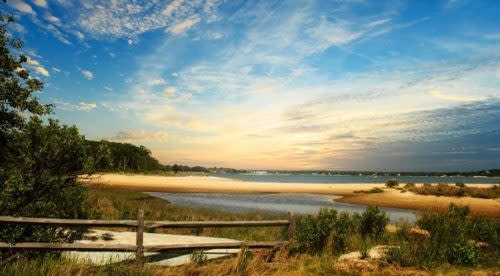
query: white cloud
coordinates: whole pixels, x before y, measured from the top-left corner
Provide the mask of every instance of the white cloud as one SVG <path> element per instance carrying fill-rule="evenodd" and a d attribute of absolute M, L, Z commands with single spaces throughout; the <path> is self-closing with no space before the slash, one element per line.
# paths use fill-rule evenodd
<path fill-rule="evenodd" d="M 391 19 L 389 18 L 384 18 L 386 19 L 382 19 L 374 21 L 371 22 L 366 25 L 369 28 L 371 28 L 379 26 L 387 23 L 391 21 Z"/>
<path fill-rule="evenodd" d="M 62 71 L 60 69 L 56 67 L 52 67 L 52 70 L 57 73 L 60 73 Z"/>
<path fill-rule="evenodd" d="M 89 112 L 97 108 L 97 104 L 93 103 L 81 102 L 77 104 L 73 104 L 68 102 L 60 101 L 62 100 L 54 100 L 55 105 L 57 109 L 65 110 L 70 111 L 76 111 Z"/>
<path fill-rule="evenodd" d="M 52 33 L 59 41 L 65 44 L 70 45 L 72 44 L 68 39 L 66 35 L 59 30 L 54 26 L 50 24 L 47 24 L 49 25 L 42 27 L 44 28 L 48 31 Z"/>
<path fill-rule="evenodd" d="M 172 30 L 172 34 L 179 34 L 205 19 L 209 21 L 216 16 L 219 1 L 207 0 L 185 1 L 174 0 L 167 3 L 163 1 L 141 1 L 139 6 L 134 0 L 133 4 L 122 1 L 95 0 L 91 5 L 83 1 L 78 11 L 76 22 L 85 32 L 95 37 L 108 38 L 125 38 L 132 41 L 136 40 L 138 35 L 147 32 L 158 29 L 163 29 Z"/>
<path fill-rule="evenodd" d="M 8 5 L 19 11 L 33 15 L 36 15 L 36 13 L 30 5 L 21 0 L 10 0 L 12 1 L 7 1 Z"/>
<path fill-rule="evenodd" d="M 177 10 L 181 7 L 183 0 L 172 0 L 164 7 L 166 8 L 162 11 L 162 15 L 163 14 L 167 16 L 171 16 L 173 13 L 173 12 Z"/>
<path fill-rule="evenodd" d="M 151 85 L 155 85 L 154 86 L 166 84 L 166 80 L 162 78 L 157 78 L 159 79 L 154 79 L 150 81 Z"/>
<path fill-rule="evenodd" d="M 104 89 L 111 92 L 114 90 L 110 87 L 105 86 Z"/>
<path fill-rule="evenodd" d="M 165 89 L 163 93 L 165 96 L 170 97 L 174 96 L 176 92 L 176 87 L 169 87 L 165 88 Z"/>
<path fill-rule="evenodd" d="M 41 66 L 37 66 L 36 68 L 35 66 L 35 70 L 37 73 L 47 77 L 49 76 L 49 72 L 44 68 Z"/>
<path fill-rule="evenodd" d="M 142 129 L 131 129 L 129 130 L 123 130 L 119 131 L 116 135 L 110 138 L 112 140 L 119 140 L 117 141 L 126 140 L 144 140 L 163 141 L 168 140 L 170 135 L 166 132 L 162 131 L 149 131 Z"/>
<path fill-rule="evenodd" d="M 171 33 L 176 35 L 183 34 L 188 30 L 193 27 L 200 22 L 200 18 L 198 17 L 192 17 L 179 22 L 173 25 L 169 28 L 169 30 Z"/>
<path fill-rule="evenodd" d="M 48 7 L 46 0 L 34 0 L 33 3 L 38 6 L 46 8 Z"/>
<path fill-rule="evenodd" d="M 27 63 L 28 65 L 37 66 L 41 64 L 36 60 L 33 59 L 29 57 L 27 57 Z"/>
<path fill-rule="evenodd" d="M 57 17 L 47 12 L 44 16 L 45 19 L 53 24 L 60 25 L 61 23 L 60 19 Z"/>
<path fill-rule="evenodd" d="M 85 35 L 79 31 L 75 31 L 74 33 L 76 37 L 77 37 L 79 41 L 84 41 L 85 39 Z"/>
<path fill-rule="evenodd" d="M 213 32 L 209 34 L 209 38 L 213 40 L 217 40 L 222 38 L 225 36 L 222 33 L 218 32 Z"/>
<path fill-rule="evenodd" d="M 80 69 L 81 72 L 84 77 L 90 80 L 92 80 L 94 77 L 93 73 L 91 71 L 87 70 Z"/>
<path fill-rule="evenodd" d="M 438 99 L 450 101 L 465 102 L 477 101 L 481 101 L 486 99 L 486 97 L 482 96 L 466 95 L 462 95 L 445 93 L 441 91 L 437 90 L 433 90 L 429 92 L 429 95 L 433 97 Z"/>
<path fill-rule="evenodd" d="M 88 112 L 96 108 L 97 106 L 97 104 L 93 103 L 80 102 L 78 108 L 81 111 Z"/>
<path fill-rule="evenodd" d="M 178 77 L 179 76 L 177 72 L 173 72 L 171 75 L 174 77 Z"/>

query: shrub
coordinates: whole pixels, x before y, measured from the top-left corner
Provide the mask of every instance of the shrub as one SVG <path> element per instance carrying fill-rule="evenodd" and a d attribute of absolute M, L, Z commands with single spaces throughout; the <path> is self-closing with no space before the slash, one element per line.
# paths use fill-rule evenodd
<path fill-rule="evenodd" d="M 423 187 L 431 187 L 432 186 L 431 183 L 425 183 L 424 182 Z"/>
<path fill-rule="evenodd" d="M 190 258 L 191 262 L 197 265 L 202 265 L 206 264 L 207 260 L 207 255 L 201 250 L 196 250 L 198 251 L 193 251 L 190 256 Z"/>
<path fill-rule="evenodd" d="M 382 236 L 389 221 L 389 219 L 386 215 L 385 212 L 381 211 L 378 207 L 371 207 L 370 205 L 360 217 L 360 222 L 359 226 L 360 234 L 364 237 L 371 236 L 378 240 Z"/>
<path fill-rule="evenodd" d="M 388 180 L 385 184 L 386 186 L 391 188 L 399 186 L 399 181 L 396 179 L 390 179 L 392 180 Z"/>
<path fill-rule="evenodd" d="M 383 189 L 376 187 L 373 188 L 369 190 L 364 190 L 354 191 L 354 193 L 383 193 L 384 191 Z"/>
<path fill-rule="evenodd" d="M 405 188 L 415 187 L 417 185 L 413 182 L 408 182 L 405 186 Z"/>
<path fill-rule="evenodd" d="M 349 238 L 352 236 L 356 229 L 357 223 L 355 217 L 351 216 L 347 213 L 341 213 L 335 223 L 334 228 L 330 237 L 332 246 L 332 253 L 344 253 L 348 249 L 349 243 Z"/>
<path fill-rule="evenodd" d="M 465 182 L 457 182 L 456 181 L 455 186 L 463 188 L 464 188 L 467 186 L 463 183 Z"/>
<path fill-rule="evenodd" d="M 448 253 L 448 261 L 452 264 L 462 265 L 467 266 L 471 266 L 477 263 L 479 258 L 479 251 L 477 247 L 473 243 L 469 241 L 461 241 L 463 242 L 456 243 L 452 246 Z"/>
<path fill-rule="evenodd" d="M 302 252 L 316 253 L 321 251 L 324 248 L 329 237 L 336 218 L 337 212 L 332 209 L 321 209 L 317 216 L 309 215 L 303 216 L 298 219 L 296 223 L 295 236 L 295 250 Z"/>
<path fill-rule="evenodd" d="M 406 244 L 402 244 L 399 246 L 390 247 L 385 253 L 385 258 L 388 263 L 395 264 L 400 265 L 398 266 L 406 267 L 415 265 L 415 261 L 414 257 L 412 253 Z"/>

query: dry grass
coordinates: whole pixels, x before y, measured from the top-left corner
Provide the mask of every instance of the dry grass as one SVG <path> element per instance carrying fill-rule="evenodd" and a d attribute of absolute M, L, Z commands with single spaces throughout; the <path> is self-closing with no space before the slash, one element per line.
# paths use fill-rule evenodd
<path fill-rule="evenodd" d="M 103 266 L 95 266 L 87 264 L 80 264 L 70 261 L 46 258 L 35 260 L 18 260 L 7 263 L 0 266 L 0 275 L 31 275 L 35 276 L 50 275 L 136 275 L 161 276 L 236 275 L 289 275 L 294 276 L 317 275 L 498 275 L 499 271 L 493 268 L 488 269 L 482 268 L 473 269 L 446 265 L 430 270 L 411 268 L 405 268 L 389 265 L 383 262 L 358 260 L 338 261 L 335 257 L 326 255 L 318 256 L 303 255 L 290 257 L 283 252 L 276 252 L 273 259 L 267 252 L 256 251 L 250 257 L 245 270 L 238 274 L 238 267 L 242 265 L 240 258 L 214 260 L 203 265 L 190 264 L 176 267 L 168 267 L 148 266 L 142 267 L 131 264 L 111 264 Z"/>
<path fill-rule="evenodd" d="M 446 184 L 438 184 L 436 185 L 425 185 L 417 187 L 408 187 L 409 190 L 417 194 L 424 195 L 446 196 L 459 197 L 469 196 L 470 197 L 490 199 L 495 199 L 500 197 L 500 185 L 493 185 L 487 188 L 483 187 L 469 187 L 464 185 L 462 186 L 454 186 Z"/>

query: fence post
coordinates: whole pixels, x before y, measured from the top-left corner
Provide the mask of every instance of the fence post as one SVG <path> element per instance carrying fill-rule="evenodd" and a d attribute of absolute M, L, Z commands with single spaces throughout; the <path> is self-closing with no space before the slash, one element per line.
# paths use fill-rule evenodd
<path fill-rule="evenodd" d="M 288 228 L 288 240 L 293 240 L 295 235 L 295 219 L 296 219 L 293 212 L 288 212 L 289 227 Z"/>
<path fill-rule="evenodd" d="M 142 265 L 144 261 L 144 249 L 143 242 L 144 222 L 144 211 L 139 209 L 138 213 L 136 239 L 136 263 Z"/>

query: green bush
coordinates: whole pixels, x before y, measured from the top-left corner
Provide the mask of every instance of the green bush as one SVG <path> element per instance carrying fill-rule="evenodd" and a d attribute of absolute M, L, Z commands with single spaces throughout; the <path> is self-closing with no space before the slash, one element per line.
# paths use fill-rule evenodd
<path fill-rule="evenodd" d="M 469 241 L 462 241 L 457 243 L 452 246 L 448 252 L 448 261 L 452 264 L 468 266 L 471 266 L 477 263 L 479 258 L 479 251 L 477 247 L 473 243 Z"/>
<path fill-rule="evenodd" d="M 375 207 L 369 206 L 365 211 L 360 217 L 359 228 L 359 232 L 364 238 L 370 236 L 376 238 L 374 239 L 379 239 L 384 233 L 389 220 L 385 213 L 375 206 Z"/>
<path fill-rule="evenodd" d="M 338 218 L 335 222 L 334 228 L 330 237 L 332 246 L 332 253 L 344 253 L 348 248 L 349 244 L 349 240 L 352 235 L 356 231 L 357 223 L 356 217 L 352 216 L 347 213 L 341 213 Z"/>
<path fill-rule="evenodd" d="M 392 180 L 388 180 L 385 184 L 385 186 L 392 188 L 395 187 L 399 186 L 399 181 L 396 179 L 390 179 Z"/>
<path fill-rule="evenodd" d="M 296 222 L 295 237 L 295 250 L 301 252 L 316 253 L 322 251 L 327 243 L 337 215 L 337 212 L 333 209 L 322 208 L 317 216 L 311 215 L 301 216 Z"/>
<path fill-rule="evenodd" d="M 190 256 L 190 258 L 191 262 L 197 265 L 202 265 L 206 264 L 207 260 L 207 255 L 201 250 L 196 250 L 198 251 L 193 251 Z"/>
<path fill-rule="evenodd" d="M 400 244 L 402 245 L 392 247 L 387 250 L 385 254 L 385 258 L 387 262 L 392 264 L 396 264 L 403 267 L 407 267 L 415 265 L 415 260 L 412 253 L 406 244 Z"/>

